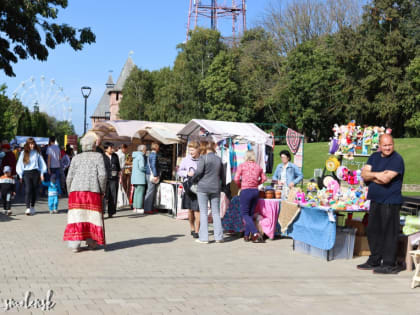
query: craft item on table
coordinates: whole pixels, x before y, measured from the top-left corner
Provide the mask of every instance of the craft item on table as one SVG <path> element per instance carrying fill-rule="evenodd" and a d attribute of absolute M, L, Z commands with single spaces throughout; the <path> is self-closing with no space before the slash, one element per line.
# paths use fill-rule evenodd
<path fill-rule="evenodd" d="M 329 154 L 335 154 L 335 151 L 336 153 L 339 147 L 339 143 L 337 138 L 334 138 L 330 140 L 330 143 Z"/>
<path fill-rule="evenodd" d="M 343 181 L 347 181 L 349 169 L 345 166 L 339 166 L 336 171 L 336 175 L 338 179 Z"/>
<path fill-rule="evenodd" d="M 335 156 L 332 156 L 328 158 L 326 162 L 326 169 L 331 172 L 333 172 L 340 166 L 340 162 L 338 160 Z"/>
<path fill-rule="evenodd" d="M 274 190 L 266 190 L 265 193 L 265 198 L 268 199 L 273 199 L 274 197 Z"/>
<path fill-rule="evenodd" d="M 289 148 L 292 153 L 295 154 L 298 152 L 301 141 L 302 141 L 303 135 L 297 132 L 292 129 L 288 128 L 286 132 L 286 141 Z"/>
<path fill-rule="evenodd" d="M 314 192 L 312 193 L 316 193 L 319 189 L 319 188 L 316 182 L 311 180 L 312 181 L 308 182 L 307 187 L 307 193 Z"/>
<path fill-rule="evenodd" d="M 280 210 L 278 221 L 280 225 L 282 234 L 283 233 L 285 233 L 290 225 L 297 217 L 300 212 L 300 207 L 295 203 L 290 202 L 286 200 L 282 200 L 281 203 L 281 212 Z"/>
<path fill-rule="evenodd" d="M 305 193 L 300 190 L 296 193 L 296 202 L 299 203 L 304 203 L 305 201 Z"/>
<path fill-rule="evenodd" d="M 363 155 L 367 155 L 369 152 L 370 147 L 372 143 L 372 139 L 373 131 L 371 127 L 366 127 L 364 130 L 363 136 L 362 147 L 362 153 Z"/>

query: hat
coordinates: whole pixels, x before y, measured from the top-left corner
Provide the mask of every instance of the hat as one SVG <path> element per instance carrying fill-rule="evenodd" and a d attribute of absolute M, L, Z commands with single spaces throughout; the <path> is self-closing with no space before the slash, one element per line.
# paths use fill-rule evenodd
<path fill-rule="evenodd" d="M 3 173 L 5 173 L 10 172 L 11 174 L 11 167 L 9 166 L 5 166 L 3 169 Z"/>
<path fill-rule="evenodd" d="M 2 144 L 2 148 L 5 149 L 11 150 L 9 149 L 11 148 L 10 144 L 6 143 L 7 144 Z"/>

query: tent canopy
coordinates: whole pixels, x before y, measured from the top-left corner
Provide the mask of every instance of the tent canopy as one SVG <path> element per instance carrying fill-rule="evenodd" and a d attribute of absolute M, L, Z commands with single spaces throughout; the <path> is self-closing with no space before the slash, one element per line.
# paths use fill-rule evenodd
<path fill-rule="evenodd" d="M 181 130 L 177 133 L 180 137 L 198 137 L 204 134 L 202 129 L 208 132 L 208 135 L 212 137 L 216 142 L 227 138 L 236 138 L 234 137 L 242 138 L 260 143 L 264 143 L 268 145 L 272 146 L 272 137 L 253 123 L 219 121 L 211 120 L 193 119 Z"/>
<path fill-rule="evenodd" d="M 19 144 L 25 143 L 28 138 L 32 138 L 29 136 L 15 136 L 15 138 L 10 141 L 10 144 L 16 144 L 21 145 Z M 48 145 L 49 141 L 49 138 L 47 137 L 32 137 L 38 146 L 39 145 Z"/>
<path fill-rule="evenodd" d="M 123 143 L 129 143 L 135 139 L 157 141 L 163 144 L 172 144 L 181 142 L 183 140 L 176 134 L 186 125 L 184 124 L 146 121 L 128 120 L 118 120 L 114 121 L 107 121 L 97 122 L 90 131 L 94 132 L 105 141 L 111 141 Z"/>

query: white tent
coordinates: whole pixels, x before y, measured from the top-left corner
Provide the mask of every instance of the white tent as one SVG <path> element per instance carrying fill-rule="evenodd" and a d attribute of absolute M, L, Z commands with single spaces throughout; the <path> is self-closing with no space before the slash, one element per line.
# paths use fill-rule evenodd
<path fill-rule="evenodd" d="M 19 145 L 26 142 L 27 139 L 31 137 L 29 136 L 17 136 L 9 142 L 11 143 L 9 144 L 17 144 Z M 38 145 L 48 145 L 49 142 L 49 138 L 47 137 L 32 137 L 37 144 Z"/>
<path fill-rule="evenodd" d="M 181 130 L 177 134 L 185 139 L 187 137 L 192 138 L 208 135 L 214 139 L 215 143 L 227 138 L 241 138 L 259 143 L 263 143 L 272 146 L 273 142 L 271 135 L 268 134 L 258 127 L 253 123 L 234 122 L 210 120 L 193 119 Z"/>
<path fill-rule="evenodd" d="M 155 122 L 131 120 L 117 120 L 115 121 L 107 121 L 97 122 L 90 131 L 94 132 L 104 140 L 107 140 L 119 142 L 124 142 L 128 143 L 135 139 L 157 141 L 163 144 L 173 144 L 181 142 L 181 138 L 176 135 L 186 124 Z"/>

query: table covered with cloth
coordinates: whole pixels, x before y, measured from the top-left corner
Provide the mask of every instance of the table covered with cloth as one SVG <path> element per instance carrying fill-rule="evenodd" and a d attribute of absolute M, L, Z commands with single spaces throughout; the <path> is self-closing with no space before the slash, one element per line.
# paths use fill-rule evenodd
<path fill-rule="evenodd" d="M 335 222 L 333 210 L 311 207 L 302 207 L 300 213 L 294 222 L 289 226 L 287 235 L 294 239 L 324 250 L 328 250 L 334 247 L 336 235 L 336 222 Z"/>
<path fill-rule="evenodd" d="M 257 219 L 264 233 L 271 239 L 273 239 L 275 235 L 280 208 L 281 199 L 259 199 L 255 211 L 255 215 L 257 215 Z M 259 219 L 258 215 L 262 216 Z"/>
<path fill-rule="evenodd" d="M 273 240 L 276 230 L 277 220 L 280 208 L 280 199 L 259 199 L 254 212 L 254 218 L 257 218 L 257 220 L 261 226 L 264 233 Z M 239 196 L 232 197 L 232 199 L 224 217 L 222 219 L 222 224 L 224 231 L 229 232 L 244 232 L 244 223 L 241 216 Z"/>

